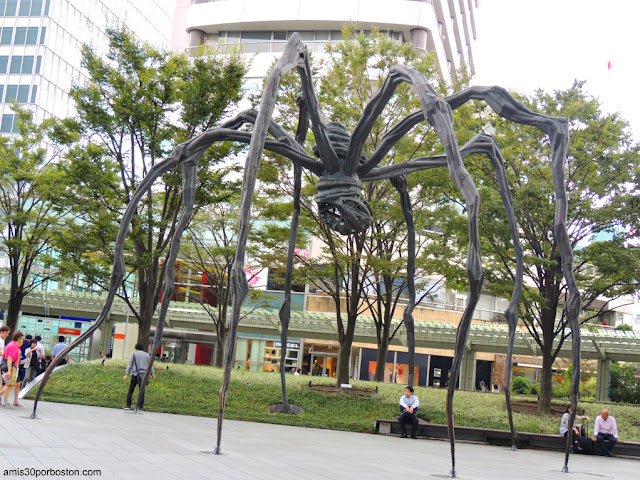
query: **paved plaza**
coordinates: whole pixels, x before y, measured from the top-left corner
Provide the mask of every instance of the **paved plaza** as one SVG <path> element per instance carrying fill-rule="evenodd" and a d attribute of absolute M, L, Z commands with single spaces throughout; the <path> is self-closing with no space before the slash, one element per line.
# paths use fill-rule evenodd
<path fill-rule="evenodd" d="M 211 455 L 215 442 L 216 419 L 146 412 L 137 416 L 124 410 L 40 402 L 38 420 L 28 419 L 33 402 L 24 400 L 25 408 L 0 409 L 0 479 L 35 478 L 35 470 L 28 476 L 5 475 L 5 471 L 16 468 L 79 470 L 80 476 L 67 472 L 64 478 L 143 479 L 331 479 L 413 479 L 446 478 L 450 467 L 448 442 L 435 440 L 416 440 L 385 436 L 225 420 L 221 456 Z M 562 453 L 525 449 L 513 452 L 504 447 L 457 443 L 458 473 L 461 479 L 507 479 L 530 480 L 609 478 L 618 480 L 637 479 L 640 461 L 629 459 L 571 455 L 569 475 L 561 473 L 563 458 Z M 82 475 L 83 470 L 100 470 L 92 476 Z M 63 478 L 59 476 L 41 474 L 38 478 Z"/>

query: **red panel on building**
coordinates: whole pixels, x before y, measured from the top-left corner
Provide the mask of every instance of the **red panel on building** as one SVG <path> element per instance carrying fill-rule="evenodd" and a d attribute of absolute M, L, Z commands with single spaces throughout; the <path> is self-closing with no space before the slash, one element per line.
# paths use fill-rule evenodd
<path fill-rule="evenodd" d="M 197 365 L 210 365 L 212 359 L 213 347 L 208 345 L 200 344 L 196 344 L 195 359 L 194 363 Z"/>
<path fill-rule="evenodd" d="M 207 274 L 203 272 L 202 275 L 202 284 L 200 300 L 201 304 L 207 304 L 216 307 L 218 299 L 217 298 L 217 288 L 210 284 L 208 278 Z"/>
<path fill-rule="evenodd" d="M 68 335 L 80 335 L 81 333 L 81 329 L 69 328 L 58 328 L 58 332 L 59 334 Z"/>

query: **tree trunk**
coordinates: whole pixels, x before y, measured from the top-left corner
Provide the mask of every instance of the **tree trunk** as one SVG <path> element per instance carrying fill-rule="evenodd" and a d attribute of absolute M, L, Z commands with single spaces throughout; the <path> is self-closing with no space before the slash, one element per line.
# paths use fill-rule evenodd
<path fill-rule="evenodd" d="M 552 368 L 554 361 L 554 359 L 551 354 L 551 346 L 545 345 L 543 349 L 543 363 L 541 372 L 540 387 L 540 393 L 538 403 L 538 411 L 543 414 L 549 414 L 550 412 L 552 389 L 552 381 L 553 377 Z"/>
<path fill-rule="evenodd" d="M 14 289 L 12 284 L 8 306 L 7 315 L 5 323 L 10 329 L 10 338 L 16 330 L 18 323 L 21 307 L 24 297 L 21 292 L 17 287 Z"/>
<path fill-rule="evenodd" d="M 386 366 L 386 359 L 389 347 L 389 327 L 385 324 L 384 328 L 384 332 L 378 345 L 377 360 L 374 380 L 378 382 L 384 382 L 384 377 Z"/>
<path fill-rule="evenodd" d="M 222 368 L 224 365 L 224 356 L 226 344 L 227 336 L 226 313 L 225 316 L 220 315 L 218 322 L 216 326 L 216 349 L 214 365 L 216 367 Z"/>
<path fill-rule="evenodd" d="M 224 365 L 224 357 L 226 341 L 226 337 L 225 339 L 218 337 L 216 341 L 216 349 L 214 363 L 214 367 L 222 368 Z"/>
<path fill-rule="evenodd" d="M 351 383 L 349 381 L 349 366 L 351 354 L 352 338 L 350 339 L 345 339 L 344 343 L 340 342 L 338 357 L 336 376 L 336 385 Z"/>

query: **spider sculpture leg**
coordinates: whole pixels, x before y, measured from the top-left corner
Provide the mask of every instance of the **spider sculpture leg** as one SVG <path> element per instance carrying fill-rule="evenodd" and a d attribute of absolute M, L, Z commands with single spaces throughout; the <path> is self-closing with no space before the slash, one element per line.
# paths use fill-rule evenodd
<path fill-rule="evenodd" d="M 514 211 L 503 159 L 494 137 L 485 134 L 481 134 L 476 136 L 460 150 L 463 157 L 476 153 L 484 153 L 489 157 L 496 172 L 496 178 L 499 190 L 505 209 L 515 251 L 516 265 L 515 280 L 510 303 L 505 311 L 509 332 L 509 341 L 508 345 L 504 386 L 512 441 L 512 450 L 516 450 L 515 436 L 510 395 L 510 382 L 512 367 L 512 359 L 513 347 L 517 325 L 517 309 L 522 290 L 523 280 L 523 252 L 519 237 Z"/>
<path fill-rule="evenodd" d="M 158 163 L 151 168 L 134 193 L 130 202 L 123 216 L 115 247 L 115 258 L 107 296 L 104 306 L 93 325 L 77 338 L 59 355 L 54 358 L 47 369 L 36 394 L 31 418 L 36 418 L 38 401 L 44 388 L 54 369 L 68 353 L 92 335 L 102 324 L 110 311 L 116 292 L 121 285 L 125 275 L 124 254 L 124 246 L 128 228 L 136 212 L 136 208 L 142 197 L 152 185 L 155 179 L 174 168 L 180 163 L 185 162 L 189 157 L 187 144 L 181 144 L 175 149 L 173 154 L 170 158 Z M 194 154 L 198 159 L 202 152 L 198 152 Z"/>
<path fill-rule="evenodd" d="M 407 225 L 408 233 L 407 256 L 407 287 L 409 294 L 409 300 L 403 314 L 403 319 L 407 333 L 407 343 L 409 355 L 409 385 L 413 386 L 414 382 L 415 348 L 415 332 L 413 315 L 412 315 L 415 305 L 416 296 L 415 287 L 415 253 L 416 247 L 415 234 L 416 236 L 411 200 L 407 188 L 406 178 L 404 176 L 390 177 L 390 182 L 398 192 L 400 197 L 403 214 Z M 415 379 L 416 384 L 419 379 Z"/>
<path fill-rule="evenodd" d="M 136 212 L 137 207 L 141 199 L 156 180 L 164 174 L 174 169 L 179 165 L 197 161 L 205 150 L 214 143 L 220 141 L 234 141 L 249 143 L 252 137 L 251 133 L 236 131 L 245 123 L 254 123 L 258 112 L 249 110 L 240 114 L 220 127 L 208 130 L 200 135 L 176 147 L 171 156 L 153 166 L 142 180 L 139 186 L 132 196 L 121 221 L 114 252 L 114 262 L 107 295 L 104 305 L 92 326 L 75 340 L 51 362 L 37 391 L 31 418 L 36 418 L 38 401 L 54 369 L 66 355 L 92 335 L 103 323 L 108 316 L 117 291 L 121 286 L 125 275 L 124 246 L 128 229 Z M 289 137 L 285 130 L 271 122 L 268 126 L 269 132 L 278 140 L 267 140 L 265 147 L 271 151 L 285 156 L 301 166 L 317 174 L 321 172 L 321 164 L 308 156 L 304 150 Z M 183 179 L 190 171 L 186 167 L 183 171 Z M 170 299 L 170 295 L 164 297 Z"/>
<path fill-rule="evenodd" d="M 567 198 L 565 185 L 564 164 L 568 141 L 568 120 L 564 118 L 554 118 L 531 112 L 523 105 L 515 100 L 505 89 L 498 87 L 472 87 L 445 98 L 453 109 L 472 99 L 485 101 L 498 115 L 513 122 L 537 127 L 549 137 L 552 154 L 551 162 L 556 202 L 554 221 L 554 233 L 562 259 L 563 275 L 570 295 L 564 306 L 572 333 L 572 360 L 574 371 L 571 387 L 571 413 L 568 426 L 571 430 L 576 415 L 580 373 L 580 352 L 581 346 L 579 316 L 581 307 L 581 300 L 573 272 L 573 253 L 566 225 L 567 209 Z M 571 443 L 571 439 L 567 437 L 563 472 L 568 472 L 568 462 Z"/>
<path fill-rule="evenodd" d="M 449 475 L 455 478 L 455 437 L 453 421 L 453 396 L 461 365 L 463 351 L 467 341 L 472 315 L 479 298 L 484 277 L 481 264 L 479 235 L 477 218 L 479 205 L 479 196 L 473 181 L 464 167 L 453 127 L 453 116 L 449 106 L 429 85 L 425 77 L 415 69 L 400 65 L 396 65 L 366 108 L 352 136 L 345 172 L 355 172 L 359 171 L 358 162 L 364 141 L 362 137 L 369 133 L 376 119 L 380 115 L 399 84 L 405 82 L 411 84 L 415 91 L 421 104 L 424 118 L 432 125 L 444 148 L 450 176 L 462 194 L 466 205 L 469 229 L 469 245 L 466 269 L 469 280 L 469 300 L 458 327 L 456 341 L 456 352 L 453 360 L 447 398 L 447 423 L 451 448 L 452 468 Z M 409 371 L 413 371 L 414 365 L 409 364 Z"/>
<path fill-rule="evenodd" d="M 300 212 L 300 197 L 302 178 L 302 168 L 298 165 L 294 163 L 294 186 L 293 205 L 294 207 L 292 215 L 287 256 L 287 261 L 284 290 L 285 294 L 285 299 L 279 311 L 279 316 L 281 324 L 281 348 L 280 369 L 283 398 L 283 413 L 289 413 L 288 397 L 286 383 L 286 355 L 291 306 L 291 290 L 293 267 L 293 263 L 298 227 Z M 296 134 L 296 141 L 300 146 L 304 143 L 308 129 L 308 112 L 303 100 L 300 98 L 300 112 L 298 126 Z"/>
<path fill-rule="evenodd" d="M 174 284 L 175 271 L 174 266 L 178 256 L 181 242 L 182 234 L 191 220 L 195 201 L 197 178 L 198 157 L 192 157 L 182 164 L 183 173 L 182 184 L 182 202 L 183 206 L 181 214 L 171 238 L 169 252 L 164 265 L 164 274 L 165 278 L 162 291 L 162 298 L 150 361 L 139 387 L 139 394 L 136 403 L 134 414 L 140 409 L 148 379 L 153 367 L 155 356 L 161 341 L 167 312 L 171 298 L 174 292 Z"/>
<path fill-rule="evenodd" d="M 250 215 L 253 196 L 260 161 L 275 105 L 277 91 L 280 79 L 293 68 L 299 65 L 304 55 L 304 47 L 300 41 L 298 35 L 294 34 L 286 46 L 284 53 L 268 77 L 247 155 L 244 174 L 236 254 L 232 268 L 231 279 L 233 296 L 232 309 L 225 358 L 225 364 L 223 380 L 219 396 L 219 409 L 217 427 L 217 441 L 214 453 L 221 454 L 220 447 L 224 412 L 231 371 L 234 361 L 236 337 L 242 305 L 248 293 L 248 284 L 245 276 L 244 267 Z"/>

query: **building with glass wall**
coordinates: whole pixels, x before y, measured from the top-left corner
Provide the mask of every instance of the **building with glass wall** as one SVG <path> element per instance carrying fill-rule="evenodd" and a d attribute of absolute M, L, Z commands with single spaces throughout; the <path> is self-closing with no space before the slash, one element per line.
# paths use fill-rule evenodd
<path fill-rule="evenodd" d="M 74 107 L 69 95 L 72 86 L 85 80 L 81 62 L 81 47 L 86 44 L 106 53 L 107 45 L 106 28 L 127 25 L 140 39 L 168 48 L 176 0 L 0 0 L 0 134 L 9 135 L 15 131 L 14 113 L 10 107 L 14 101 L 32 110 L 36 122 L 51 117 L 65 118 L 74 115 Z M 18 326 L 23 332 L 42 336 L 43 343 L 48 350 L 56 343 L 58 335 L 64 335 L 69 342 L 86 329 L 93 318 L 79 317 L 65 315 L 49 316 L 46 308 L 36 314 L 24 308 Z M 82 290 L 82 280 L 76 278 L 66 282 L 53 282 L 43 286 L 43 292 L 33 293 L 42 297 L 46 306 L 46 289 Z M 88 345 L 83 345 L 72 354 L 75 359 L 86 358 Z M 0 288 L 8 289 L 9 277 L 0 275 Z M 9 261 L 0 250 L 0 273 Z M 0 324 L 3 314 L 0 306 Z"/>

